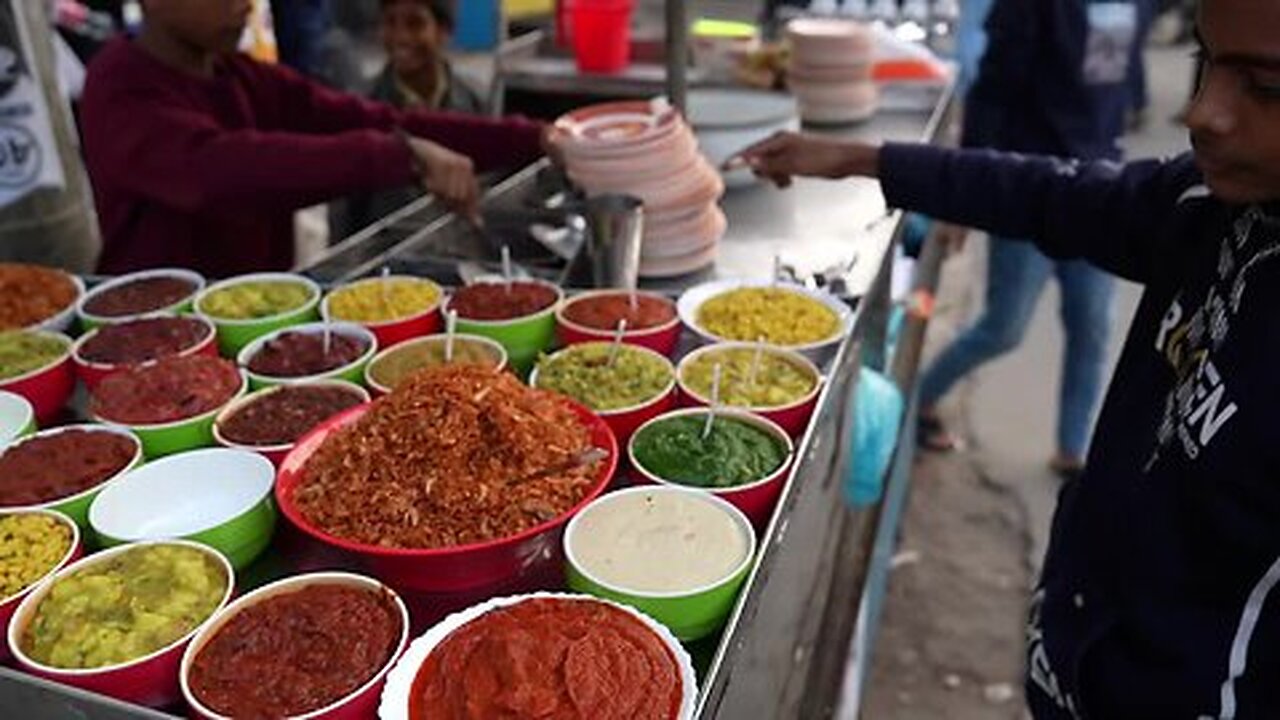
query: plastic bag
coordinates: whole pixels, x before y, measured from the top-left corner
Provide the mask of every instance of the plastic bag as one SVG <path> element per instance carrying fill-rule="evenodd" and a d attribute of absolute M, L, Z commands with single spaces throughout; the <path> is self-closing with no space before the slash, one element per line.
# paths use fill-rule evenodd
<path fill-rule="evenodd" d="M 846 501 L 855 507 L 865 507 L 878 503 L 883 494 L 885 478 L 897 446 L 905 410 L 904 395 L 894 382 L 874 370 L 862 368 L 854 402 L 850 404 L 850 443 L 852 454 L 844 480 L 844 490 Z"/>

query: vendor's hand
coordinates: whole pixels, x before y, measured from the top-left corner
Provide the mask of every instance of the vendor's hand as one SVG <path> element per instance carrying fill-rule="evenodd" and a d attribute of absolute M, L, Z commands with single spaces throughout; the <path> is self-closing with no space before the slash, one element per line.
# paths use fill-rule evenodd
<path fill-rule="evenodd" d="M 555 166 L 562 168 L 565 166 L 565 161 L 563 149 L 559 141 L 559 135 L 553 125 L 547 125 L 543 127 L 541 138 L 541 146 L 544 153 Z"/>
<path fill-rule="evenodd" d="M 749 167 L 756 175 L 771 181 L 780 187 L 788 187 L 795 176 L 837 179 L 858 175 L 873 177 L 878 173 L 879 148 L 875 146 L 791 132 L 781 132 L 736 154 L 725 163 L 725 170 L 743 166 Z"/>
<path fill-rule="evenodd" d="M 408 142 L 420 168 L 425 189 L 437 197 L 454 212 L 477 224 L 480 222 L 479 206 L 480 194 L 479 185 L 475 175 L 473 162 L 467 157 L 454 152 L 438 144 L 418 138 L 409 138 Z"/>

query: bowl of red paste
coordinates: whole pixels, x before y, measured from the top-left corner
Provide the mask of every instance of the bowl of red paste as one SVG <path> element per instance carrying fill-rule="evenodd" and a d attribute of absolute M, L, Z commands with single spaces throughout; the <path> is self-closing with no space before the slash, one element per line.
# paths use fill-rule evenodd
<path fill-rule="evenodd" d="M 690 657 L 664 626 L 634 609 L 589 596 L 537 593 L 491 600 L 450 616 L 414 641 L 388 676 L 378 715 L 383 720 L 443 720 L 461 717 L 547 717 L 601 720 L 627 720 L 640 717 L 661 720 L 691 720 L 698 691 Z"/>
<path fill-rule="evenodd" d="M 510 364 L 521 373 L 526 373 L 540 354 L 551 346 L 555 335 L 555 312 L 563 298 L 563 291 L 554 284 L 537 280 L 522 280 L 509 282 L 480 282 L 458 289 L 448 301 L 445 312 L 456 312 L 458 316 L 457 331 L 490 338 L 500 343 L 507 351 Z"/>
<path fill-rule="evenodd" d="M 624 319 L 626 323 L 621 342 L 647 348 L 669 357 L 673 356 L 677 348 L 682 330 L 675 303 L 670 299 L 657 293 L 614 290 L 591 291 L 574 296 L 561 305 L 556 314 L 557 334 L 561 344 L 566 346 L 597 341 L 611 341 Z"/>
<path fill-rule="evenodd" d="M 283 579 L 248 593 L 223 609 L 193 638 L 182 659 L 180 677 L 182 693 L 195 716 L 214 719 L 248 717 L 299 718 L 367 718 L 373 716 L 387 675 L 406 647 L 409 635 L 409 614 L 397 593 L 376 580 L 348 573 L 320 572 Z"/>

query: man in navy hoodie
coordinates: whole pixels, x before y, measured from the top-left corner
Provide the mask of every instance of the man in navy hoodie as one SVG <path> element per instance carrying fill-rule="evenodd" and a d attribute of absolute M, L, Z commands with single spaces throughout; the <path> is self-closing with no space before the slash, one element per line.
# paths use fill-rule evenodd
<path fill-rule="evenodd" d="M 1083 258 L 1146 287 L 1104 407 L 1084 475 L 1064 486 L 1028 631 L 1028 701 L 1037 719 L 1280 718 L 1280 427 L 1274 417 L 1280 402 L 1280 287 L 1280 3 L 1275 0 L 1203 0 L 1200 18 L 1202 60 L 1199 87 L 1186 116 L 1195 153 L 1167 160 L 1123 164 L 898 145 L 875 147 L 791 134 L 777 136 L 741 154 L 758 173 L 786 186 L 792 176 L 879 177 L 890 204 L 1012 237 L 1030 237 L 1053 258 Z"/>

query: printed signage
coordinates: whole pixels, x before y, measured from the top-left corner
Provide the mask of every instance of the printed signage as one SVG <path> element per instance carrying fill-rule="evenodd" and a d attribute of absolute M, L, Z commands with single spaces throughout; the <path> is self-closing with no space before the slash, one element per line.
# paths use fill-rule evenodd
<path fill-rule="evenodd" d="M 24 7 L 23 0 L 0 0 L 0 208 L 10 205 L 38 188 L 61 189 L 65 187 L 65 179 L 54 136 L 48 105 L 36 73 L 36 64 L 24 14 L 31 11 L 30 6 Z"/>

